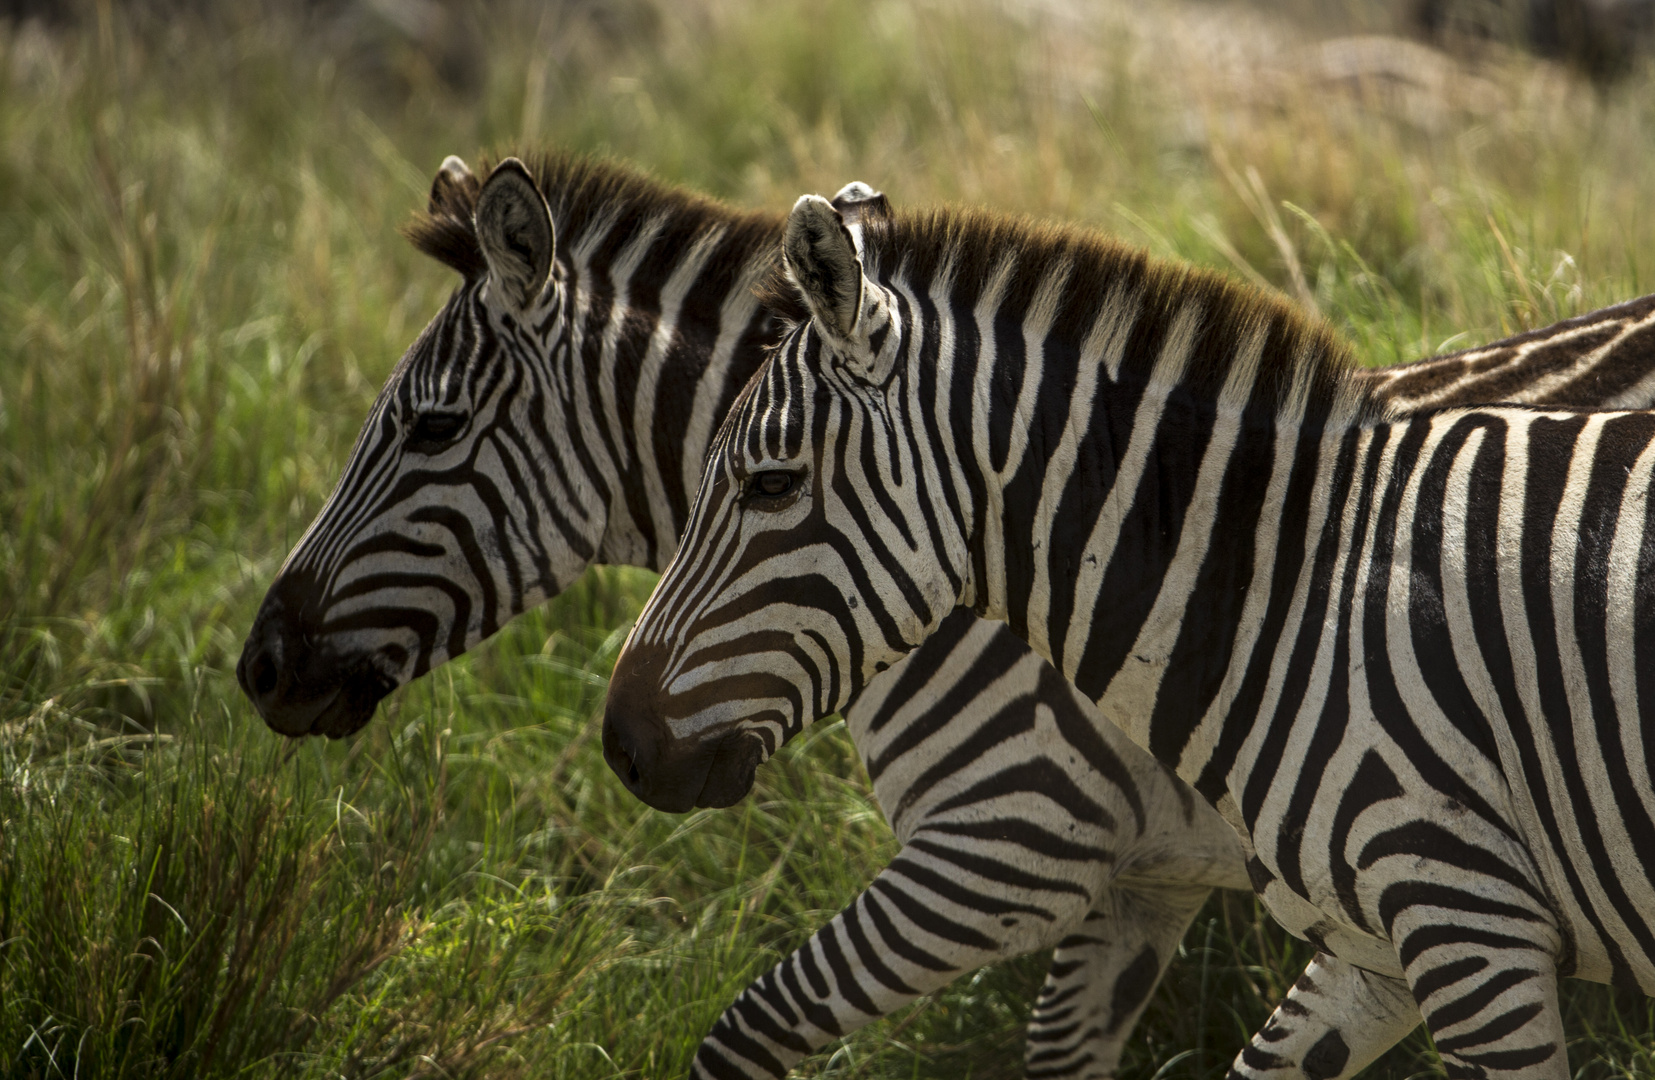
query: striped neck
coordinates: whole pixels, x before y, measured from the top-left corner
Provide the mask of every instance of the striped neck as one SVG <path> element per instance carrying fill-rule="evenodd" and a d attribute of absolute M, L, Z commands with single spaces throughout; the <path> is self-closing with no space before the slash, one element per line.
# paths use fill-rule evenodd
<path fill-rule="evenodd" d="M 1183 519 L 1220 489 L 1265 498 L 1273 443 L 1377 419 L 1387 414 L 1369 381 L 1355 376 L 1346 348 L 1326 328 L 1272 297 L 1201 270 L 1152 260 L 1143 252 L 1091 235 L 984 216 L 944 212 L 908 217 L 867 229 L 862 252 L 868 276 L 904 337 L 902 366 L 885 395 L 912 399 L 915 416 L 945 417 L 948 437 L 936 461 L 945 491 L 940 501 L 965 541 L 961 601 L 987 617 L 1007 621 L 1074 679 L 1090 664 L 1064 627 L 1077 619 L 1076 598 L 1100 588 L 1123 602 L 1152 603 L 1159 581 L 1192 553 L 1180 553 Z M 1228 445 L 1264 448 L 1239 478 L 1213 474 Z M 1153 571 L 1146 577 L 1109 568 L 1142 558 Z"/>
<path fill-rule="evenodd" d="M 906 427 L 947 433 L 933 448 L 932 468 L 941 481 L 928 504 L 961 539 L 960 602 L 988 618 L 1005 622 L 1164 761 L 1178 765 L 1207 712 L 1223 695 L 1226 664 L 1247 618 L 1249 595 L 1274 529 L 1327 493 L 1334 474 L 1314 464 L 1387 415 L 1368 382 L 1356 376 L 1344 346 L 1326 329 L 1280 301 L 1198 270 L 1155 262 L 1142 253 L 1081 234 L 986 222 L 910 218 L 868 233 L 863 249 L 868 280 L 904 337 L 901 363 L 883 387 L 888 407 L 910 413 Z"/>
<path fill-rule="evenodd" d="M 975 442 L 974 475 L 963 490 L 982 492 L 963 525 L 971 558 L 965 601 L 982 616 L 1007 622 L 1129 734 L 1174 767 L 1189 754 L 1204 760 L 1206 750 L 1190 745 L 1205 713 L 1226 709 L 1222 684 L 1237 632 L 1247 625 L 1260 552 L 1274 549 L 1273 528 L 1331 500 L 1333 488 L 1348 482 L 1355 445 L 1377 418 L 1364 409 L 1260 408 L 1252 396 L 1266 333 L 1249 334 L 1237 343 L 1235 360 L 1217 394 L 1196 393 L 1179 375 L 1192 356 L 1192 335 L 1172 326 L 1147 369 L 1131 375 L 1129 360 L 1077 366 L 1069 410 L 1007 410 L 1032 422 L 1009 424 L 1005 457 L 993 454 L 992 442 Z M 974 420 L 953 417 L 958 439 L 968 425 L 983 431 L 981 411 Z M 1047 471 L 1033 483 L 1034 463 L 1043 460 Z"/>
<path fill-rule="evenodd" d="M 676 548 L 713 428 L 776 337 L 775 321 L 759 305 L 752 292 L 771 266 L 780 223 L 772 216 L 734 212 L 703 199 L 651 184 L 617 184 L 612 177 L 581 174 L 570 181 L 583 190 L 547 192 L 553 209 L 586 207 L 600 194 L 607 200 L 600 211 L 571 212 L 573 225 L 559 236 L 559 270 L 564 284 L 556 317 L 564 332 L 548 332 L 550 383 L 557 390 L 547 422 L 566 429 L 574 458 L 604 491 L 607 519 L 596 561 L 662 569 Z"/>

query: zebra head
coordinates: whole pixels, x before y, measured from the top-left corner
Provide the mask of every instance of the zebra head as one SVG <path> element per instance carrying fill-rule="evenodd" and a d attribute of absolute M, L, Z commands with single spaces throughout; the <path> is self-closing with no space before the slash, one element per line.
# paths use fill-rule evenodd
<path fill-rule="evenodd" d="M 868 679 L 918 644 L 958 604 L 966 586 L 966 554 L 956 478 L 907 434 L 907 415 L 919 416 L 938 376 L 915 359 L 923 352 L 915 324 L 915 295 L 864 268 L 863 240 L 889 223 L 848 224 L 831 202 L 806 195 L 792 209 L 783 240 L 784 271 L 811 314 L 795 326 L 738 398 L 713 442 L 681 546 L 628 639 L 612 676 L 602 729 L 605 758 L 636 796 L 663 810 L 729 805 L 747 794 L 757 766 L 805 725 L 847 706 Z"/>
<path fill-rule="evenodd" d="M 567 586 L 595 555 L 604 527 L 604 509 L 592 478 L 546 466 L 568 441 L 568 433 L 548 424 L 549 404 L 563 394 L 550 359 L 567 346 L 565 296 L 549 204 L 526 167 L 514 157 L 502 161 L 481 184 L 458 158 L 449 157 L 432 183 L 431 220 L 476 235 L 471 251 L 433 252 L 465 272 L 465 281 L 405 354 L 374 403 L 336 488 L 279 572 L 259 610 L 237 668 L 238 681 L 270 726 L 281 734 L 344 736 L 366 724 L 379 700 L 400 685 L 475 645 L 511 617 Z"/>

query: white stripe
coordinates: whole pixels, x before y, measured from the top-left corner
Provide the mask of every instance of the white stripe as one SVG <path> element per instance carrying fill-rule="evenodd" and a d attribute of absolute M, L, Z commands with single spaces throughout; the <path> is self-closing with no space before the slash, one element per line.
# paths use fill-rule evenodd
<path fill-rule="evenodd" d="M 760 257 L 750 260 L 737 277 L 735 285 L 726 296 L 721 307 L 719 333 L 714 343 L 707 366 L 697 382 L 681 453 L 683 490 L 693 498 L 701 480 L 712 435 L 722 418 L 716 411 L 738 345 L 754 319 L 759 304 L 752 289 L 768 270 L 770 256 L 767 251 Z M 659 554 L 663 567 L 671 553 L 663 549 Z"/>
<path fill-rule="evenodd" d="M 657 391 L 663 367 L 680 333 L 678 325 L 684 302 L 725 232 L 723 226 L 714 226 L 698 236 L 683 255 L 659 293 L 659 311 L 640 365 L 632 410 L 632 432 L 640 447 L 639 466 L 643 476 L 647 504 L 651 515 L 649 536 L 666 542 L 658 546 L 656 562 L 663 567 L 669 554 L 661 548 L 676 548 L 676 524 L 660 468 L 660 455 L 653 443 L 656 432 Z"/>
<path fill-rule="evenodd" d="M 1053 587 L 1047 543 L 1053 529 L 1058 508 L 1071 479 L 1081 443 L 1088 437 L 1102 372 L 1107 372 L 1112 379 L 1117 372 L 1141 307 L 1139 295 L 1117 281 L 1112 283 L 1100 311 L 1079 350 L 1076 383 L 1070 401 L 1069 414 L 1058 445 L 1042 474 L 1042 487 L 1032 529 L 1034 574 L 1027 612 L 1028 642 L 1041 655 L 1050 655 L 1050 610 Z"/>
<path fill-rule="evenodd" d="M 1655 816 L 1655 781 L 1648 770 L 1635 764 L 1649 761 L 1645 723 L 1640 710 L 1636 646 L 1638 563 L 1648 538 L 1646 534 L 1649 488 L 1655 476 L 1655 440 L 1644 447 L 1626 478 L 1622 503 L 1607 564 L 1606 636 L 1608 645 L 1609 677 L 1628 772 L 1644 812 Z M 1647 923 L 1655 923 L 1655 914 L 1649 910 L 1652 899 L 1647 890 L 1636 886 L 1628 889 Z M 1653 992 L 1646 984 L 1645 993 Z"/>
<path fill-rule="evenodd" d="M 1003 619 L 1005 612 L 1005 578 L 1002 493 L 995 479 L 990 458 L 989 416 L 996 393 L 995 381 L 999 369 L 995 325 L 1004 294 L 1016 265 L 1016 255 L 1008 255 L 996 265 L 977 300 L 973 313 L 978 338 L 972 398 L 972 438 L 985 483 L 985 505 L 981 519 L 980 543 L 985 557 L 985 581 L 979 583 L 987 592 L 975 598 L 979 608 L 986 606 L 985 617 Z"/>

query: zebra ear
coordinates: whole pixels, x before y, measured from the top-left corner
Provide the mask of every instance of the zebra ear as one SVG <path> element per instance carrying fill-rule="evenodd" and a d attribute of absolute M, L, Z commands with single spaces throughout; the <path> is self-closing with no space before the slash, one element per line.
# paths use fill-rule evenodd
<path fill-rule="evenodd" d="M 461 158 L 450 154 L 443 161 L 431 185 L 428 201 L 428 212 L 434 217 L 452 215 L 454 210 L 461 206 L 475 205 L 480 182 Z M 463 221 L 466 215 L 462 214 L 459 218 Z"/>
<path fill-rule="evenodd" d="M 833 207 L 838 210 L 848 226 L 889 219 L 892 212 L 889 200 L 885 194 L 860 181 L 852 181 L 844 186 L 831 200 Z"/>
<path fill-rule="evenodd" d="M 841 339 L 851 338 L 860 317 L 864 287 L 863 265 L 855 244 L 839 211 L 827 200 L 815 195 L 804 195 L 796 202 L 787 222 L 782 248 L 788 274 L 822 329 Z"/>
<path fill-rule="evenodd" d="M 550 209 L 524 164 L 516 158 L 507 158 L 494 168 L 478 196 L 474 220 L 478 239 L 488 266 L 490 288 L 510 309 L 520 312 L 530 307 L 542 292 L 550 276 L 555 244 Z"/>

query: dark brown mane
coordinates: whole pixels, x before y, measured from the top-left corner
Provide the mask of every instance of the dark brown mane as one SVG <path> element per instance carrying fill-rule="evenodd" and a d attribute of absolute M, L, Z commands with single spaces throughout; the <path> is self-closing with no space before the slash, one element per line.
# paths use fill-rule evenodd
<path fill-rule="evenodd" d="M 863 226 L 863 256 L 868 275 L 875 280 L 926 284 L 948 274 L 954 297 L 976 298 L 1011 259 L 1002 300 L 1005 311 L 1024 311 L 1050 269 L 1066 262 L 1071 269 L 1058 304 L 1057 326 L 1066 327 L 1076 349 L 1094 325 L 1110 292 L 1126 286 L 1139 297 L 1139 326 L 1164 330 L 1178 312 L 1193 303 L 1202 313 L 1201 329 L 1183 382 L 1194 390 L 1218 393 L 1243 341 L 1253 330 L 1267 333 L 1253 399 L 1336 411 L 1353 419 L 1378 417 L 1383 411 L 1349 374 L 1354 368 L 1350 349 L 1325 322 L 1302 312 L 1282 297 L 1190 264 L 1153 258 L 1148 253 L 1094 231 L 973 209 L 934 209 L 899 214 Z M 783 298 L 788 306 L 774 309 L 781 318 L 800 304 L 797 291 L 779 266 L 758 289 L 765 303 Z M 1134 333 L 1134 339 L 1160 341 L 1161 332 Z"/>
<path fill-rule="evenodd" d="M 771 271 L 755 285 L 754 292 L 760 304 L 786 327 L 791 327 L 808 319 L 811 315 L 798 291 L 788 277 L 779 257 Z"/>
<path fill-rule="evenodd" d="M 520 154 L 551 209 L 560 259 L 580 245 L 594 227 L 606 229 L 602 250 L 616 252 L 644 222 L 660 218 L 663 236 L 685 245 L 710 228 L 722 227 L 740 249 L 751 250 L 779 246 L 782 218 L 770 213 L 735 210 L 685 189 L 669 186 L 619 162 L 567 154 L 542 152 Z M 481 185 L 499 159 L 485 157 L 473 176 L 460 183 L 438 174 L 427 209 L 417 214 L 401 229 L 418 250 L 457 271 L 471 281 L 487 271 L 472 217 Z M 794 297 L 789 318 L 803 317 L 803 305 Z"/>

